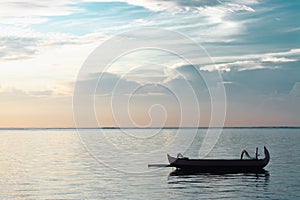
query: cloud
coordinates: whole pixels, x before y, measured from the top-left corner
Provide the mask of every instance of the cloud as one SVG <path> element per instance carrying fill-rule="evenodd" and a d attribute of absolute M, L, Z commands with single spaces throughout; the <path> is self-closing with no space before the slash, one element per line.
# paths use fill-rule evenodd
<path fill-rule="evenodd" d="M 46 98 L 55 97 L 55 95 L 56 91 L 52 90 L 31 90 L 29 91 L 13 87 L 3 87 L 1 88 L 0 89 L 0 96 L 4 97 L 19 98 L 23 99 L 23 100 L 28 98 L 35 97 L 37 98 L 44 97 Z"/>
<path fill-rule="evenodd" d="M 207 71 L 216 71 L 216 70 L 220 71 L 229 72 L 232 70 L 243 71 L 247 70 L 268 69 L 278 69 L 282 68 L 285 63 L 295 62 L 299 61 L 300 49 L 292 49 L 287 51 L 272 53 L 254 54 L 235 56 L 231 56 L 217 57 L 213 58 L 216 64 L 212 64 L 200 66 L 200 70 Z M 286 56 L 284 57 L 277 57 L 279 56 Z"/>
<path fill-rule="evenodd" d="M 168 76 L 167 80 L 183 79 L 187 81 L 193 82 L 197 82 L 198 83 L 202 81 L 201 74 L 199 70 L 195 66 L 188 64 L 179 63 L 179 64 L 171 66 L 173 67 L 172 72 L 169 71 L 172 69 L 168 70 Z"/>
<path fill-rule="evenodd" d="M 243 54 L 236 56 L 229 55 L 225 56 L 218 57 L 218 56 L 213 57 L 214 62 L 216 63 L 240 61 L 241 60 L 261 60 L 267 57 L 276 57 L 276 58 L 280 57 L 284 57 L 285 59 L 293 59 L 297 61 L 300 55 L 300 49 L 298 48 L 294 49 L 291 49 L 284 51 L 273 52 L 257 54 Z M 288 60 L 288 62 L 292 62 L 289 60 Z"/>
<path fill-rule="evenodd" d="M 37 0 L 22 1 L 24 2 L 13 0 L 4 0 L 2 1 L 1 2 L 1 9 L 0 16 L 3 17 L 26 17 L 31 16 L 35 17 L 36 16 L 55 16 L 68 15 L 77 12 L 81 11 L 83 10 L 75 6 L 76 1 L 72 0 L 62 0 L 64 1 L 56 0 L 45 0 L 41 1 Z"/>
<path fill-rule="evenodd" d="M 28 29 L 12 27 L 6 27 L 1 30 L 0 35 L 0 61 L 6 61 L 27 59 L 32 58 L 45 51 L 50 48 L 54 48 L 58 47 L 76 45 L 81 46 L 79 45 L 91 44 L 97 42 L 107 37 L 107 36 L 101 33 L 92 33 L 79 36 L 74 35 L 70 34 L 56 33 L 43 33 L 35 31 Z"/>
<path fill-rule="evenodd" d="M 247 60 L 243 61 L 238 61 L 225 63 L 219 64 L 208 65 L 201 67 L 200 66 L 200 70 L 206 71 L 210 71 L 210 72 L 218 70 L 218 71 L 229 72 L 233 70 L 240 71 L 252 70 L 263 69 L 277 69 L 281 68 L 277 66 L 273 66 L 263 65 L 261 62 L 257 61 L 250 60 Z"/>
<path fill-rule="evenodd" d="M 288 51 L 284 51 L 282 52 L 270 53 L 266 55 L 273 56 L 299 56 L 300 54 L 300 48 L 295 48 L 297 49 L 291 49 Z"/>
<path fill-rule="evenodd" d="M 222 6 L 232 12 L 235 11 L 245 10 L 248 11 L 253 11 L 253 9 L 247 6 L 258 3 L 257 1 L 248 1 L 250 2 L 245 1 L 241 2 L 244 4 L 240 5 L 238 1 L 233 0 L 228 2 L 230 3 L 226 3 L 220 0 L 192 0 L 188 1 L 176 0 L 171 1 L 165 0 L 138 0 L 140 1 L 132 0 L 84 0 L 87 2 L 123 2 L 136 6 L 144 7 L 145 8 L 154 11 L 164 11 L 168 10 L 175 11 L 201 11 L 201 8 L 207 7 Z"/>
<path fill-rule="evenodd" d="M 243 19 L 236 18 L 235 13 L 246 12 L 252 12 L 255 10 L 249 6 L 259 3 L 255 1 L 249 1 L 249 3 L 243 0 L 242 4 L 234 0 L 225 2 L 217 0 L 195 0 L 187 1 L 177 0 L 173 1 L 159 0 L 142 0 L 138 1 L 132 0 L 85 0 L 88 2 L 123 2 L 130 5 L 142 7 L 150 10 L 151 14 L 143 19 L 137 19 L 135 23 L 125 22 L 126 26 L 118 25 L 119 30 L 127 30 L 130 28 L 140 26 L 148 26 L 163 27 L 182 32 L 202 43 L 224 42 L 227 43 L 235 41 L 239 39 L 239 37 L 245 30 Z"/>
<path fill-rule="evenodd" d="M 244 2 L 240 4 L 236 1 L 231 1 L 227 3 L 217 0 L 210 1 L 206 0 L 202 0 L 182 1 L 178 0 L 174 1 L 156 0 L 152 1 L 146 0 L 137 1 L 131 0 L 88 0 L 78 1 L 70 0 L 60 1 L 56 0 L 52 1 L 48 0 L 44 1 L 31 0 L 23 3 L 19 3 L 13 0 L 7 0 L 2 3 L 2 9 L 5 11 L 0 13 L 0 24 L 14 25 L 10 27 L 1 27 L 2 31 L 1 35 L 7 35 L 4 37 L 14 37 L 26 38 L 35 38 L 40 46 L 44 46 L 56 44 L 61 45 L 69 43 L 74 43 L 79 39 L 75 36 L 66 34 L 48 34 L 46 36 L 30 29 L 25 28 L 29 25 L 48 22 L 49 19 L 54 16 L 62 16 L 87 11 L 81 8 L 84 2 L 123 2 L 131 5 L 144 7 L 152 11 L 157 11 L 174 10 L 183 11 L 183 15 L 173 15 L 169 13 L 161 12 L 154 14 L 144 20 L 137 19 L 134 23 L 127 21 L 126 16 L 119 24 L 112 27 L 104 27 L 100 30 L 113 32 L 118 31 L 122 31 L 137 27 L 137 25 L 144 26 L 160 26 L 187 33 L 192 37 L 198 39 L 202 42 L 231 42 L 235 40 L 234 35 L 240 34 L 243 30 L 241 24 L 234 20 L 227 18 L 232 12 L 245 11 L 251 11 L 248 6 L 258 3 L 252 0 L 250 3 Z M 99 23 L 96 18 L 92 18 L 90 17 L 76 20 L 75 26 L 82 26 L 91 23 L 94 31 L 94 24 Z M 4 59 L 21 59 L 31 57 L 25 52 L 19 56 L 7 55 Z M 35 45 L 30 46 L 32 56 L 41 51 L 35 49 Z M 65 19 L 71 31 L 73 21 Z M 27 49 L 26 42 L 22 48 Z M 182 20 L 181 26 L 176 24 Z M 59 23 L 65 23 L 63 18 Z M 190 24 L 194 24 L 192 28 L 189 28 Z M 203 30 L 200 34 L 198 30 Z M 16 24 L 19 28 L 15 28 Z"/>
<path fill-rule="evenodd" d="M 265 57 L 261 59 L 262 62 L 266 62 L 277 63 L 292 62 L 296 62 L 298 60 L 296 59 L 291 59 L 283 57 L 274 57 L 270 56 L 272 57 Z"/>
<path fill-rule="evenodd" d="M 300 27 L 296 27 L 294 28 L 290 28 L 284 32 L 296 32 L 300 31 Z"/>
<path fill-rule="evenodd" d="M 0 61 L 7 60 L 25 59 L 28 58 L 32 57 L 38 51 L 33 48 L 32 48 L 38 41 L 37 39 L 31 38 L 14 38 L 11 37 L 7 38 L 0 38 Z"/>
<path fill-rule="evenodd" d="M 182 97 L 186 96 L 190 97 L 193 95 L 201 95 L 200 92 L 205 92 L 205 96 L 208 89 L 204 78 L 213 78 L 213 73 L 207 74 L 203 78 L 203 72 L 200 73 L 197 68 L 191 65 L 178 65 L 172 68 L 153 69 L 149 68 L 148 70 L 131 71 L 127 74 L 115 72 L 115 73 L 106 72 L 98 73 L 93 73 L 84 79 L 76 81 L 76 93 L 82 95 L 95 95 L 99 97 L 116 96 L 133 96 L 155 97 L 156 96 L 172 96 L 176 94 Z"/>
<path fill-rule="evenodd" d="M 122 76 L 117 74 L 107 72 L 103 72 L 101 73 L 95 73 L 91 74 L 87 77 L 86 78 L 81 80 L 77 80 L 76 85 L 77 90 L 76 92 L 81 95 L 93 95 L 102 96 L 121 95 L 125 95 L 133 91 L 141 85 L 137 82 L 130 80 L 125 79 L 127 78 L 122 78 Z"/>
<path fill-rule="evenodd" d="M 289 94 L 292 89 L 296 83 L 300 81 L 299 72 L 300 74 L 300 69 L 296 68 L 279 68 L 275 70 L 272 70 L 264 68 L 262 69 L 257 69 L 241 71 L 232 71 L 228 73 L 224 73 L 223 76 L 224 81 L 232 82 L 232 84 L 227 85 L 227 89 L 231 90 L 230 95 L 233 96 L 243 96 L 246 98 L 248 94 L 257 95 L 256 98 L 262 95 L 279 94 Z"/>
<path fill-rule="evenodd" d="M 151 75 L 143 73 L 146 70 L 140 70 L 142 71 L 127 74 L 106 72 L 89 74 L 89 76 L 84 79 L 76 81 L 76 85 L 78 94 L 95 95 L 100 97 L 111 96 L 123 96 L 121 95 L 129 96 L 133 95 L 140 96 L 147 96 L 168 95 L 172 95 L 168 89 L 182 91 L 183 87 L 190 83 L 187 82 L 196 82 L 195 78 L 197 75 L 193 73 L 195 69 L 191 71 L 189 66 L 183 66 L 176 69 L 176 73 L 180 76 L 178 78 L 170 77 L 170 73 L 168 73 L 163 76 L 155 72 L 156 70 L 154 69 Z M 147 70 L 151 72 L 151 69 Z M 198 81 L 198 86 L 200 86 L 199 83 Z"/>
<path fill-rule="evenodd" d="M 0 18 L 0 24 L 8 25 L 12 25 L 22 27 L 26 27 L 30 25 L 45 23 L 48 21 L 48 18 L 44 17 L 26 17 L 28 16 L 21 17 L 5 16 Z"/>
<path fill-rule="evenodd" d="M 248 2 L 244 1 L 242 3 L 234 0 L 225 2 L 217 0 L 213 1 L 203 0 L 197 0 L 185 1 L 177 0 L 173 1 L 159 0 L 152 0 L 154 1 L 144 0 L 139 1 L 131 0 L 86 0 L 86 2 L 121 2 L 138 7 L 144 8 L 150 11 L 144 18 L 136 19 L 122 23 L 126 25 L 118 24 L 118 30 L 125 31 L 131 28 L 150 26 L 161 27 L 181 32 L 201 43 L 213 43 L 220 42 L 229 43 L 237 41 L 241 38 L 240 36 L 245 34 L 246 28 L 244 25 L 244 19 L 239 18 L 238 14 L 246 12 L 247 13 L 255 11 L 251 6 L 256 4 L 259 2 L 253 1 Z M 116 27 L 112 30 L 116 31 Z"/>
<path fill-rule="evenodd" d="M 76 13 L 83 12 L 83 9 L 76 5 L 79 2 L 72 0 L 61 0 L 63 1 L 55 0 L 45 0 L 41 1 L 35 0 L 24 1 L 8 0 L 1 1 L 0 24 L 8 24 L 16 26 L 25 27 L 34 24 L 39 24 L 44 23 L 48 21 L 49 17 L 56 16 L 64 16 Z"/>

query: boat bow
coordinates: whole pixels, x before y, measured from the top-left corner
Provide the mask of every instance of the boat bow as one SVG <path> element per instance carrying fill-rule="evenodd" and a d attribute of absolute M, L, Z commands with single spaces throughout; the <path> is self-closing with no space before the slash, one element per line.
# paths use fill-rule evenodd
<path fill-rule="evenodd" d="M 264 150 L 265 158 L 263 160 L 265 161 L 266 165 L 269 163 L 270 158 L 270 154 L 267 148 L 264 146 Z"/>

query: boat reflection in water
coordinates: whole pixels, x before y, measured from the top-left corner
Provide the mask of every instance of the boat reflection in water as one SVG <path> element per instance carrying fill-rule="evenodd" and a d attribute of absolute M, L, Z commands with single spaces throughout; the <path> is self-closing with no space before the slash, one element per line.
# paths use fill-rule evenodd
<path fill-rule="evenodd" d="M 247 199 L 269 199 L 268 197 L 270 194 L 269 188 L 270 176 L 269 172 L 265 170 L 261 170 L 253 173 L 249 172 L 245 173 L 219 173 L 215 172 L 209 173 L 204 173 L 194 172 L 183 170 L 177 169 L 169 174 L 168 178 L 168 182 L 169 190 L 175 198 L 177 196 L 184 196 L 189 199 L 220 199 L 224 198 L 231 199 L 241 199 L 241 197 L 245 197 Z"/>
<path fill-rule="evenodd" d="M 205 172 L 201 172 L 188 170 L 176 169 L 169 174 L 169 176 L 195 176 L 200 175 L 198 176 L 219 175 L 225 175 L 223 176 L 230 175 L 239 175 L 248 176 L 265 177 L 269 177 L 270 175 L 269 171 L 263 169 L 254 171 L 242 172 L 237 172 L 231 171 L 227 172 L 221 171 Z"/>

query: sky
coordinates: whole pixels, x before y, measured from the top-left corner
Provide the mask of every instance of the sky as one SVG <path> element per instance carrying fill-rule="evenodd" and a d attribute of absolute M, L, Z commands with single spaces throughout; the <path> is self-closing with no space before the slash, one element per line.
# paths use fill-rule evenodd
<path fill-rule="evenodd" d="M 136 126 L 140 127 L 163 126 L 300 126 L 300 20 L 300 1 L 284 0 L 160 0 L 33 0 L 22 1 L 5 0 L 0 2 L 0 127 L 43 127 Z"/>

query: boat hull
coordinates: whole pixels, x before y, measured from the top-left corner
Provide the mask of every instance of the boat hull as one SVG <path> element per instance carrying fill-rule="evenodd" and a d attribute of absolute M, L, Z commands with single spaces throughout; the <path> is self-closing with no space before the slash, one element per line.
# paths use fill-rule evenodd
<path fill-rule="evenodd" d="M 245 162 L 242 163 L 237 161 L 233 161 L 219 162 L 212 161 L 208 164 L 203 162 L 199 162 L 191 164 L 192 163 L 187 163 L 178 162 L 170 164 L 170 166 L 178 168 L 183 170 L 196 171 L 208 172 L 213 171 L 218 172 L 216 171 L 232 172 L 236 172 L 240 171 L 241 172 L 245 172 L 258 171 L 264 168 L 266 165 L 262 163 L 263 164 L 257 164 L 257 162 L 253 163 Z"/>
<path fill-rule="evenodd" d="M 268 164 L 270 157 L 268 150 L 265 148 L 264 153 L 265 151 L 265 158 L 263 159 L 251 159 L 247 160 L 235 159 L 230 160 L 218 159 L 197 159 L 179 158 L 175 158 L 169 155 L 168 154 L 168 159 L 171 167 L 175 167 L 179 169 L 192 171 L 211 172 L 211 171 L 218 172 L 218 171 L 223 172 L 250 172 L 257 171 L 261 170 Z"/>

